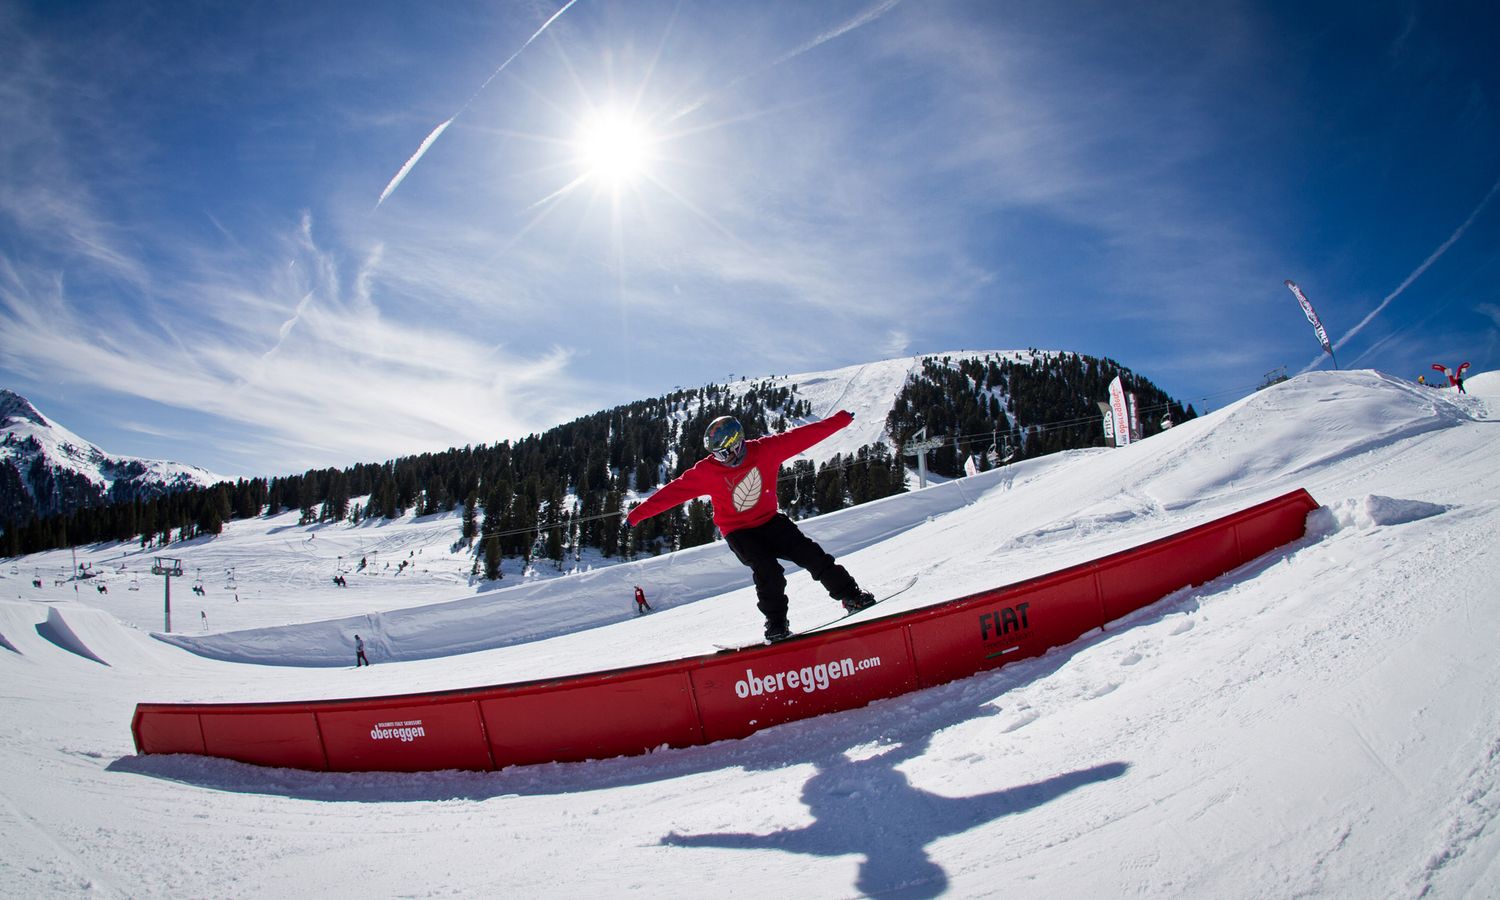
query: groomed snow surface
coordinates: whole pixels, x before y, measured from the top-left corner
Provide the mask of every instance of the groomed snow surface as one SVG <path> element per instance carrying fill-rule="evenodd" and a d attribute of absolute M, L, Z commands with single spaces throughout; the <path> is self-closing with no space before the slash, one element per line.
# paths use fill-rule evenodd
<path fill-rule="evenodd" d="M 879 614 L 918 607 L 1128 548 L 1303 486 L 1320 502 L 1305 539 L 1036 659 L 843 714 L 772 728 L 747 739 L 628 758 L 481 773 L 331 774 L 261 768 L 204 757 L 135 755 L 128 726 L 136 702 L 342 698 L 489 684 L 693 655 L 757 635 L 761 624 L 744 572 L 719 546 L 622 565 L 583 559 L 573 575 L 509 570 L 498 584 L 470 584 L 455 517 L 302 528 L 290 517 L 232 523 L 221 537 L 155 550 L 108 544 L 78 555 L 103 575 L 91 581 L 54 583 L 74 569 L 69 552 L 40 554 L 0 566 L 0 894 L 19 897 L 125 896 L 898 897 L 1500 897 L 1500 433 L 1500 374 L 1471 378 L 1468 396 L 1362 371 L 1304 375 L 1129 448 L 1057 454 L 804 523 L 867 586 L 920 580 Z M 793 627 L 829 619 L 833 604 L 799 571 L 791 579 Z M 162 579 L 148 574 L 153 554 L 180 556 L 187 574 L 173 581 L 173 642 L 149 636 L 163 627 Z M 881 379 L 845 372 L 839 406 L 873 405 Z M 353 669 L 352 634 L 364 636 L 375 666 Z M 630 585 L 642 584 L 658 611 L 635 617 Z"/>

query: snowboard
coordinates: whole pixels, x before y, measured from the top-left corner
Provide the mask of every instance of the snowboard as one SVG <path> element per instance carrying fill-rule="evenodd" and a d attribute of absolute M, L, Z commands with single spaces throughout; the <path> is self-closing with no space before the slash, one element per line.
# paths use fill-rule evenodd
<path fill-rule="evenodd" d="M 905 592 L 914 586 L 918 579 L 915 575 L 891 590 L 877 596 L 875 603 L 855 612 L 845 612 L 840 616 L 806 628 L 793 631 L 789 637 L 774 643 L 778 644 L 831 627 L 859 613 L 863 613 L 876 607 L 881 603 Z M 760 640 L 752 643 L 736 645 L 714 644 L 717 653 L 727 653 L 756 647 L 769 646 L 774 642 Z"/>

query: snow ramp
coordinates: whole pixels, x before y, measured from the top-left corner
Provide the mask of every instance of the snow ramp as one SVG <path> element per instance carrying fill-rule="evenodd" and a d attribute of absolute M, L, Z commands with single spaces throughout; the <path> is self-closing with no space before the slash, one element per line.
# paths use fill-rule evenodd
<path fill-rule="evenodd" d="M 137 669 L 163 667 L 163 654 L 172 652 L 150 640 L 147 635 L 124 625 L 109 612 L 79 604 L 50 604 L 45 622 L 35 625 L 35 632 L 53 645 L 83 658 L 112 667 L 122 665 Z"/>
<path fill-rule="evenodd" d="M 36 625 L 35 630 L 43 638 L 62 649 L 98 663 L 109 665 L 107 661 L 91 650 L 84 638 L 74 631 L 64 614 L 56 607 L 50 607 L 46 621 Z"/>
<path fill-rule="evenodd" d="M 646 753 L 663 746 L 681 747 L 746 736 L 765 727 L 856 707 L 966 677 L 1061 646 L 1180 589 L 1209 581 L 1306 534 L 1308 514 L 1318 505 L 1303 489 L 1178 533 L 1056 572 L 905 613 L 816 632 L 775 645 L 553 679 L 429 693 L 323 701 L 226 704 L 138 704 L 131 728 L 139 753 L 194 753 L 271 766 L 333 771 L 482 770 L 545 762 L 566 762 Z"/>
<path fill-rule="evenodd" d="M 16 601 L 0 601 L 0 649 L 24 656 L 29 635 L 34 635 L 36 627 L 44 618 L 44 607 L 34 602 Z"/>

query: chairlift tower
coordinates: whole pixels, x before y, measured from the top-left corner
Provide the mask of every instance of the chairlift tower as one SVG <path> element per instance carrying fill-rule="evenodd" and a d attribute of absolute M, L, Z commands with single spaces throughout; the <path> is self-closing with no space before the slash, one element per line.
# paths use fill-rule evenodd
<path fill-rule="evenodd" d="M 926 456 L 927 452 L 942 446 L 947 442 L 943 439 L 935 439 L 917 440 L 925 437 L 927 430 L 924 425 L 903 447 L 901 452 L 903 456 L 916 456 L 918 461 L 919 489 L 927 487 L 927 475 Z"/>
<path fill-rule="evenodd" d="M 181 577 L 183 573 L 180 560 L 175 558 L 155 557 L 151 573 L 164 577 L 164 604 L 165 632 L 171 633 L 170 581 L 172 577 Z"/>

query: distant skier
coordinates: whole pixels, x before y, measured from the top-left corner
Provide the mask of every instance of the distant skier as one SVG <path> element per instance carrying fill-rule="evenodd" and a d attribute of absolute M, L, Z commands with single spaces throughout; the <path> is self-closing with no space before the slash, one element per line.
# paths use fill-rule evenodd
<path fill-rule="evenodd" d="M 710 455 L 658 490 L 626 515 L 630 526 L 705 494 L 711 499 L 714 523 L 739 561 L 751 568 L 760 610 L 766 618 L 765 637 L 772 642 L 790 638 L 785 571 L 777 560 L 788 560 L 804 568 L 851 613 L 874 604 L 874 596 L 861 589 L 853 577 L 778 508 L 777 481 L 781 464 L 851 423 L 852 413 L 841 411 L 828 418 L 778 434 L 747 441 L 739 420 L 726 415 L 712 421 L 705 432 L 704 445 Z"/>
<path fill-rule="evenodd" d="M 647 602 L 643 589 L 638 585 L 634 587 L 634 597 L 637 607 L 638 614 L 642 614 L 651 611 L 652 609 Z"/>
<path fill-rule="evenodd" d="M 363 665 L 371 665 L 366 655 L 364 642 L 360 636 L 356 633 L 355 637 L 356 655 L 356 667 Z"/>

